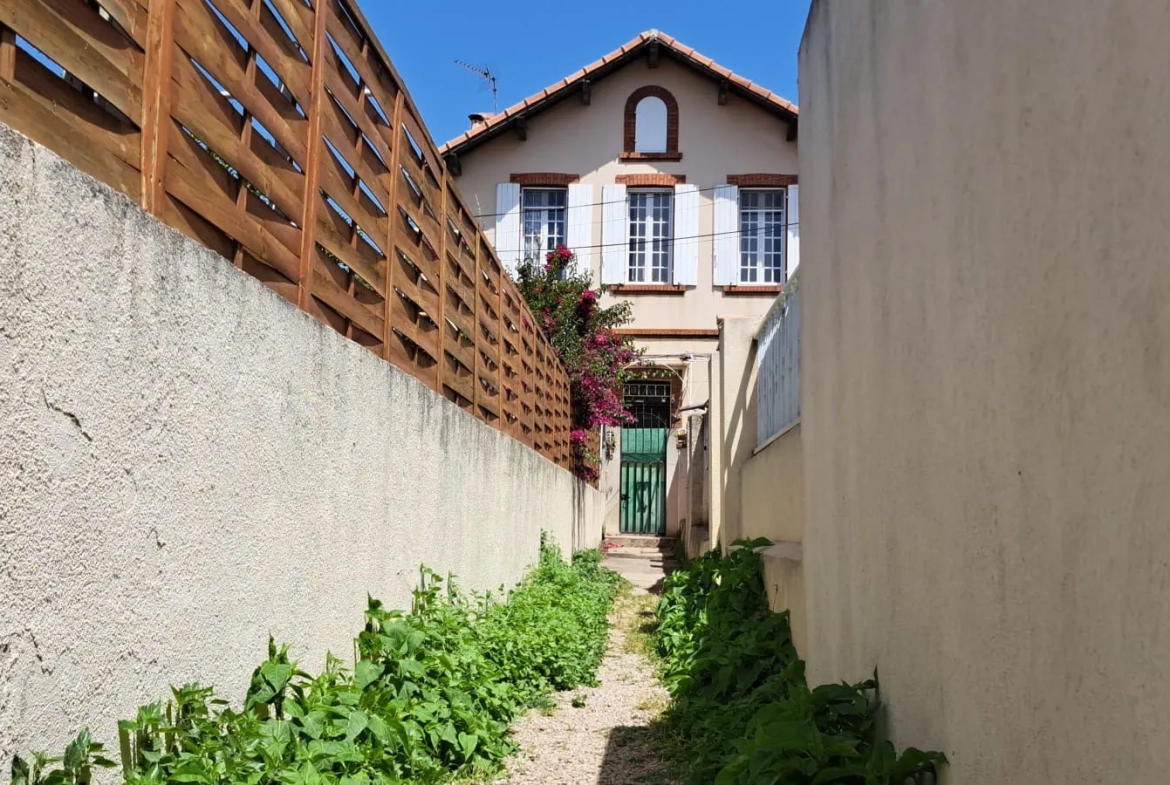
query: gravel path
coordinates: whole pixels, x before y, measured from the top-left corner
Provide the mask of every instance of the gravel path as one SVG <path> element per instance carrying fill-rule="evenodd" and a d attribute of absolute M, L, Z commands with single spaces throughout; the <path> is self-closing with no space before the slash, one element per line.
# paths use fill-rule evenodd
<path fill-rule="evenodd" d="M 650 726 L 667 704 L 667 694 L 655 677 L 653 667 L 634 640 L 627 645 L 628 638 L 637 636 L 637 626 L 645 623 L 653 602 L 643 593 L 620 598 L 611 619 L 612 628 L 608 651 L 598 673 L 599 687 L 583 688 L 554 696 L 556 708 L 549 712 L 533 711 L 515 726 L 515 738 L 521 749 L 510 763 L 507 777 L 497 782 L 513 785 L 675 785 L 658 750 L 654 731 Z M 572 706 L 575 699 L 585 703 L 579 708 Z"/>

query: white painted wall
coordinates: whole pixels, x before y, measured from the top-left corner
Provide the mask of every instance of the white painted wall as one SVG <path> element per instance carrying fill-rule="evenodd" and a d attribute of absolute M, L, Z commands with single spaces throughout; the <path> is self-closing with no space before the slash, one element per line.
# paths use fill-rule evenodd
<path fill-rule="evenodd" d="M 408 605 L 420 563 L 457 575 L 464 586 L 480 590 L 514 583 L 536 558 L 542 528 L 566 548 L 598 545 L 604 504 L 597 493 L 534 452 L 460 411 L 408 376 L 297 310 L 253 279 L 168 228 L 45 150 L 0 125 L 0 766 L 6 772 L 13 751 L 60 750 L 71 734 L 88 725 L 100 740 L 116 741 L 116 720 L 167 694 L 168 685 L 199 680 L 240 698 L 269 634 L 290 643 L 305 666 L 319 669 L 328 650 L 347 659 L 369 592 L 400 608 Z"/>

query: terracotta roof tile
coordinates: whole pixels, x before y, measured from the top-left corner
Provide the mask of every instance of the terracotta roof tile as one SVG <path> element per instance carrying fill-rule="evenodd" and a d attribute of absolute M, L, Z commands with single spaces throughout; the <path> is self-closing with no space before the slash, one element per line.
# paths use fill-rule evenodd
<path fill-rule="evenodd" d="M 647 31 L 578 71 L 499 113 L 486 117 L 484 122 L 442 145 L 440 152 L 445 153 L 468 142 L 509 121 L 529 108 L 538 111 L 542 103 L 591 75 L 604 66 L 655 40 L 672 50 L 676 54 L 715 76 L 726 79 L 741 88 L 759 97 L 776 108 L 795 116 L 799 114 L 798 106 L 787 100 L 720 65 L 669 35 L 658 31 Z"/>

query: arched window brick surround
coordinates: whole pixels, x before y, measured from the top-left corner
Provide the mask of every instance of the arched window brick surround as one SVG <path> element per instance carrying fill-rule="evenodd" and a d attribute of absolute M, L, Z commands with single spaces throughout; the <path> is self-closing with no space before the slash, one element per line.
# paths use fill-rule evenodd
<path fill-rule="evenodd" d="M 669 91 L 659 86 L 644 86 L 634 91 L 626 101 L 624 116 L 624 140 L 621 158 L 625 160 L 680 160 L 682 156 L 678 148 L 679 124 L 679 111 L 677 101 Z M 636 141 L 636 112 L 638 103 L 643 99 L 650 96 L 657 97 L 665 103 L 667 111 L 667 136 L 666 153 L 640 153 L 635 151 Z"/>

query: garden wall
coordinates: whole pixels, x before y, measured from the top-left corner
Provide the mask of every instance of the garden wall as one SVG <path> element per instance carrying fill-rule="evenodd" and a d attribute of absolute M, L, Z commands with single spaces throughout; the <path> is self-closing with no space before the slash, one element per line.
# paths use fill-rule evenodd
<path fill-rule="evenodd" d="M 946 785 L 1168 782 L 1170 716 L 1170 325 L 1168 88 L 1170 5 L 1160 2 L 1102 3 L 1095 0 L 816 0 L 801 49 L 802 428 L 806 498 L 804 573 L 807 583 L 810 677 L 817 682 L 880 676 L 889 728 L 899 743 L 945 751 L 951 762 Z"/>
<path fill-rule="evenodd" d="M 10 754 L 36 747 L 60 749 L 71 733 L 88 724 L 100 740 L 115 740 L 115 720 L 166 694 L 168 685 L 199 679 L 240 697 L 270 635 L 289 643 L 308 668 L 319 669 L 327 651 L 351 658 L 351 637 L 360 629 L 367 592 L 401 607 L 408 604 L 422 562 L 476 590 L 514 583 L 536 558 L 542 528 L 567 550 L 598 545 L 604 508 L 595 492 L 522 443 L 470 416 L 367 350 L 314 320 L 218 256 L 163 226 L 132 203 L 23 137 L 0 125 L 0 764 L 6 772 Z"/>

